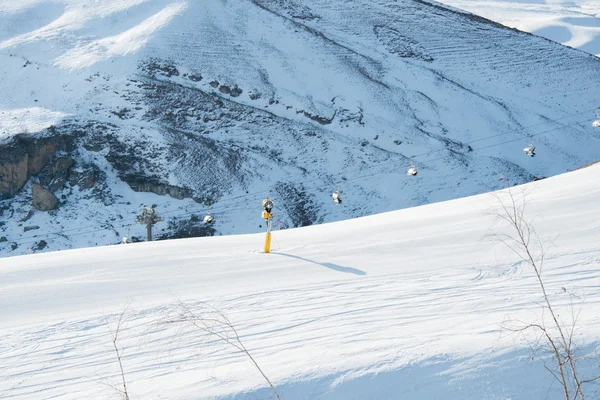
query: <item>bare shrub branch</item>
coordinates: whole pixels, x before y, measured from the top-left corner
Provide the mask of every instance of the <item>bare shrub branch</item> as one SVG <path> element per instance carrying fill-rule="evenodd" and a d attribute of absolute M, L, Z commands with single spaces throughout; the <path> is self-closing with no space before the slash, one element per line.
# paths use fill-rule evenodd
<path fill-rule="evenodd" d="M 214 307 L 207 305 L 204 313 L 201 314 L 193 311 L 190 306 L 177 298 L 180 314 L 174 318 L 169 318 L 166 322 L 172 324 L 188 324 L 208 335 L 214 337 L 247 356 L 269 386 L 277 399 L 281 400 L 279 394 L 274 386 L 255 358 L 245 346 L 237 330 L 234 325 L 226 315 L 220 310 Z"/>
<path fill-rule="evenodd" d="M 122 312 L 119 316 L 116 326 L 113 330 L 110 325 L 111 324 L 107 324 L 111 336 L 113 347 L 114 348 L 119 365 L 121 376 L 123 389 L 118 391 L 122 394 L 122 399 L 129 400 L 129 394 L 128 394 L 125 376 L 122 360 L 122 357 L 124 352 L 124 348 L 119 348 L 118 341 L 120 331 L 125 320 L 124 318 L 127 311 L 131 302 L 132 301 L 128 301 L 125 306 Z"/>
<path fill-rule="evenodd" d="M 554 245 L 554 240 L 543 242 L 537 234 L 533 226 L 533 220 L 525 219 L 525 211 L 527 203 L 525 192 L 521 196 L 517 196 L 509 189 L 501 194 L 506 195 L 507 199 L 503 198 L 500 193 L 494 193 L 500 207 L 495 213 L 496 221 L 503 222 L 509 225 L 512 230 L 512 234 L 494 233 L 489 236 L 502 243 L 523 261 L 530 266 L 535 274 L 543 298 L 542 309 L 550 313 L 551 325 L 547 327 L 543 313 L 539 323 L 523 324 L 519 329 L 505 328 L 512 332 L 521 333 L 533 329 L 543 334 L 535 341 L 535 346 L 539 345 L 540 338 L 544 340 L 555 361 L 554 368 L 545 367 L 562 385 L 566 400 L 585 400 L 582 384 L 597 381 L 600 377 L 589 380 L 582 380 L 579 375 L 576 363 L 582 358 L 577 356 L 578 348 L 573 341 L 579 316 L 583 305 L 575 312 L 574 296 L 571 294 L 571 323 L 570 327 L 561 320 L 557 314 L 548 294 L 542 273 L 545 259 L 549 248 Z"/>

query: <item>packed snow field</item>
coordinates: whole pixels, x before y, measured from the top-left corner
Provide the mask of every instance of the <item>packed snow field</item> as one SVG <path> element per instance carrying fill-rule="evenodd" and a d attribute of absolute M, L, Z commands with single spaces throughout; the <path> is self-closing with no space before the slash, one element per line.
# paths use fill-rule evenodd
<path fill-rule="evenodd" d="M 496 219 L 500 199 L 507 200 L 507 190 L 350 220 L 276 232 L 271 255 L 262 253 L 263 234 L 177 240 L 83 249 L 0 259 L 0 397 L 4 399 L 118 399 L 121 375 L 110 335 L 123 313 L 117 344 L 124 349 L 122 361 L 130 398 L 157 399 L 267 399 L 273 395 L 251 360 L 228 344 L 186 322 L 191 314 L 208 319 L 226 316 L 253 357 L 278 390 L 282 399 L 561 399 L 564 395 L 560 386 L 543 367 L 553 361 L 543 350 L 531 354 L 532 334 L 518 335 L 511 331 L 548 317 L 541 307 L 541 293 L 531 267 L 491 236 L 512 231 Z M 541 240 L 554 242 L 543 268 L 548 294 L 567 327 L 574 315 L 578 316 L 573 340 L 590 360 L 581 362 L 581 373 L 588 377 L 598 375 L 600 284 L 600 164 L 511 189 L 515 196 L 527 195 L 525 218 L 532 219 Z M 600 396 L 598 384 L 584 387 L 590 399 Z"/>
<path fill-rule="evenodd" d="M 502 187 L 501 174 L 510 186 L 567 171 L 598 159 L 600 131 L 591 127 L 600 89 L 600 58 L 534 36 L 503 27 L 468 13 L 446 9 L 442 4 L 409 0 L 305 1 L 249 0 L 238 1 L 118 0 L 95 2 L 80 0 L 0 0 L 0 91 L 10 95 L 0 97 L 0 147 L 30 138 L 30 149 L 46 149 L 45 139 L 58 147 L 49 157 L 62 160 L 62 168 L 28 171 L 22 189 L 0 202 L 0 255 L 5 256 L 119 243 L 131 224 L 131 235 L 144 239 L 144 227 L 134 222 L 141 205 L 155 204 L 166 220 L 156 225 L 156 236 L 255 233 L 261 231 L 260 201 L 267 196 L 276 200 L 282 228 L 335 221 L 476 194 Z M 49 185 L 60 202 L 57 210 L 42 212 L 32 210 L 31 181 Z M 208 230 L 196 223 L 208 211 L 206 204 L 211 204 L 216 223 Z M 337 208 L 329 197 L 340 181 L 346 205 Z M 533 160 L 522 153 L 534 133 L 539 154 Z M 412 161 L 420 172 L 415 180 L 405 175 Z"/>
<path fill-rule="evenodd" d="M 565 45 L 580 49 L 600 57 L 600 3 L 596 0 L 523 0 L 443 0 L 439 2 L 462 9 L 514 28 L 541 36 Z"/>

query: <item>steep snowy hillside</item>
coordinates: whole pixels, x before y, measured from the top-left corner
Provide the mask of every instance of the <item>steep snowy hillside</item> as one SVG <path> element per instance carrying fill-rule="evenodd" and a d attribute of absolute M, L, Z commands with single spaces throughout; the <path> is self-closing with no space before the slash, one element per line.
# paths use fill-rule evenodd
<path fill-rule="evenodd" d="M 110 335 L 125 308 L 117 345 L 124 350 L 122 363 L 130 399 L 275 399 L 263 378 L 246 355 L 203 331 L 200 320 L 196 326 L 183 322 L 191 313 L 203 316 L 208 327 L 224 328 L 208 319 L 221 317 L 210 310 L 219 309 L 232 323 L 241 340 L 285 400 L 444 399 L 454 400 L 511 399 L 565 399 L 561 387 L 543 366 L 552 367 L 553 357 L 534 344 L 535 331 L 523 336 L 510 331 L 530 324 L 545 321 L 552 336 L 551 319 L 541 305 L 544 300 L 531 266 L 490 236 L 513 232 L 493 215 L 500 208 L 493 193 L 351 220 L 277 232 L 274 237 L 272 254 L 260 253 L 264 234 L 201 238 L 82 249 L 0 259 L 0 398 L 5 399 L 117 399 L 122 378 Z M 542 266 L 547 295 L 567 328 L 576 316 L 573 338 L 579 354 L 592 357 L 579 360 L 581 380 L 598 376 L 600 284 L 600 164 L 512 189 L 517 198 L 527 194 L 526 219 L 532 219 L 541 240 L 554 242 Z M 585 384 L 587 399 L 598 399 L 600 391 L 598 384 Z M 535 261 L 540 263 L 537 245 L 531 241 Z M 231 328 L 216 331 L 233 339 Z M 494 194 L 507 201 L 507 189 Z"/>
<path fill-rule="evenodd" d="M 583 50 L 600 57 L 600 3 L 596 0 L 514 0 L 508 1 L 494 0 L 478 1 L 462 0 L 443 0 L 442 3 L 468 11 L 500 23 L 504 25 L 545 37 L 562 44 Z"/>
<path fill-rule="evenodd" d="M 281 228 L 343 219 L 469 195 L 501 187 L 501 175 L 509 185 L 559 173 L 598 159 L 600 132 L 591 126 L 600 88 L 600 60 L 585 53 L 434 3 L 417 0 L 347 2 L 340 0 L 305 2 L 277 0 L 234 1 L 113 0 L 93 3 L 81 0 L 0 2 L 0 122 L 0 192 L 6 200 L 0 203 L 0 254 L 8 255 L 119 242 L 131 224 L 131 236 L 144 237 L 144 228 L 133 220 L 141 205 L 154 205 L 166 220 L 156 225 L 158 237 L 260 232 L 260 201 L 267 196 L 274 199 Z M 522 153 L 534 133 L 538 156 L 531 159 Z M 216 222 L 210 228 L 198 223 L 209 206 Z M 345 203 L 337 207 L 329 197 L 339 183 Z M 412 159 L 420 172 L 415 178 L 405 176 Z M 44 212 L 33 210 L 32 201 L 42 208 L 59 208 Z"/>

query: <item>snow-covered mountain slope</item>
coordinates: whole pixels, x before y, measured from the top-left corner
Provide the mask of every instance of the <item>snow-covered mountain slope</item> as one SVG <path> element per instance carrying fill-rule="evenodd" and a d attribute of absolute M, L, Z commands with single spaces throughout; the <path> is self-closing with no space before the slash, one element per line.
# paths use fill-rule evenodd
<path fill-rule="evenodd" d="M 107 324 L 113 328 L 127 303 L 119 344 L 125 349 L 123 363 L 130 398 L 159 399 L 272 399 L 261 376 L 244 354 L 177 321 L 181 300 L 196 314 L 215 308 L 223 312 L 234 325 L 243 342 L 285 399 L 561 399 L 565 395 L 543 365 L 553 361 L 542 351 L 532 360 L 528 342 L 508 329 L 540 321 L 542 297 L 532 268 L 489 235 L 512 232 L 493 216 L 499 205 L 493 193 L 350 220 L 277 232 L 273 240 L 274 253 L 261 253 L 264 234 L 238 235 L 90 248 L 0 259 L 0 396 L 4 399 L 50 399 L 115 398 L 121 377 Z M 600 164 L 512 189 L 516 197 L 527 194 L 526 219 L 535 219 L 534 226 L 542 241 L 553 240 L 555 246 L 547 253 L 543 271 L 547 293 L 566 324 L 575 311 L 577 318 L 574 340 L 584 354 L 591 354 L 600 343 L 598 311 L 600 304 L 600 196 Z M 581 373 L 588 378 L 598 374 L 597 358 L 581 364 Z M 599 397 L 598 385 L 585 386 L 589 398 Z M 505 200 L 507 190 L 495 193 Z"/>
<path fill-rule="evenodd" d="M 305 2 L 276 0 L 212 1 L 120 0 L 98 2 L 33 0 L 25 2 L 0 1 L 0 86 L 5 95 L 0 97 L 0 192 L 9 199 L 0 203 L 1 254 L 10 255 L 119 242 L 131 224 L 131 236 L 144 237 L 145 228 L 133 222 L 141 204 L 154 204 L 166 220 L 156 225 L 157 237 L 261 232 L 260 201 L 267 196 L 274 199 L 281 228 L 345 219 L 484 192 L 502 186 L 501 176 L 510 185 L 560 173 L 598 159 L 600 131 L 591 127 L 600 87 L 600 59 L 438 4 L 416 0 L 347 2 L 340 0 Z M 56 211 L 32 211 L 32 186 L 36 182 L 51 190 L 61 203 Z M 217 220 L 213 228 L 196 223 L 207 211 L 206 202 Z M 329 195 L 340 183 L 345 203 L 336 208 Z M 522 153 L 534 133 L 538 156 L 530 159 Z M 412 159 L 421 172 L 413 179 L 405 176 Z"/>
<path fill-rule="evenodd" d="M 442 3 L 477 14 L 507 26 L 548 38 L 562 44 L 583 50 L 600 57 L 600 2 L 593 0 L 515 0 L 506 1 L 494 0 L 479 1 L 459 0 L 443 0 Z"/>

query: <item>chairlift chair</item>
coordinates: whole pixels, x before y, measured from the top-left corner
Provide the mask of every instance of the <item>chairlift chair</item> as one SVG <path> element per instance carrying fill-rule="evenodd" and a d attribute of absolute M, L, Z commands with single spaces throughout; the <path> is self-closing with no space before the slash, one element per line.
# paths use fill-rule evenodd
<path fill-rule="evenodd" d="M 332 193 L 331 195 L 334 202 L 334 203 L 338 204 L 338 205 L 342 203 L 342 200 L 340 186 L 338 182 L 338 185 L 337 190 Z"/>
<path fill-rule="evenodd" d="M 407 175 L 410 176 L 416 176 L 418 174 L 418 170 L 417 169 L 414 165 L 414 162 L 411 161 L 411 165 L 407 171 Z"/>
<path fill-rule="evenodd" d="M 203 219 L 203 223 L 206 225 L 212 224 L 214 222 L 214 218 L 211 213 L 211 209 L 210 204 L 208 201 L 204 203 L 207 207 L 207 213 Z"/>
<path fill-rule="evenodd" d="M 342 199 L 340 195 L 341 194 L 337 192 L 333 192 L 331 195 L 333 199 L 333 200 L 336 204 L 340 204 L 342 203 Z"/>
<path fill-rule="evenodd" d="M 600 106 L 596 112 L 596 120 L 592 123 L 593 127 L 600 128 Z"/>
<path fill-rule="evenodd" d="M 535 156 L 534 136 L 535 135 L 531 135 L 532 139 L 531 143 L 526 147 L 522 150 L 524 151 L 526 155 L 533 157 Z"/>

